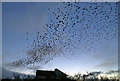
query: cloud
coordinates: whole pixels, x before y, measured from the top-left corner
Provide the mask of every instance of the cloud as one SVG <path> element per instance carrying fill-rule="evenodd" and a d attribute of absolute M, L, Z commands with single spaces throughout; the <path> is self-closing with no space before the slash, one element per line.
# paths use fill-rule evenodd
<path fill-rule="evenodd" d="M 120 71 L 116 70 L 112 70 L 108 72 L 107 73 L 107 74 L 118 73 Z"/>
<path fill-rule="evenodd" d="M 114 62 L 104 62 L 98 65 L 96 66 L 99 67 L 107 67 L 115 65 Z"/>
<path fill-rule="evenodd" d="M 4 67 L 2 69 L 2 79 L 7 78 L 14 79 L 14 75 L 20 75 L 21 80 L 22 78 L 26 78 L 28 75 L 23 73 L 16 72 L 12 71 L 10 71 Z M 34 75 L 30 75 L 32 77 L 34 77 Z"/>
<path fill-rule="evenodd" d="M 118 62 L 117 62 L 116 58 L 109 58 L 105 60 L 100 64 L 95 67 L 109 67 L 116 66 Z"/>
<path fill-rule="evenodd" d="M 11 71 L 9 71 L 4 68 L 2 68 L 2 78 L 8 78 L 13 77 L 13 72 Z"/>

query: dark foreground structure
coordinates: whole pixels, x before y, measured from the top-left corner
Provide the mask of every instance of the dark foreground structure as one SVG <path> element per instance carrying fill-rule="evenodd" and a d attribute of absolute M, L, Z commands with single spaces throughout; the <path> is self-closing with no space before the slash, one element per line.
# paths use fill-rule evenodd
<path fill-rule="evenodd" d="M 36 73 L 36 79 L 67 79 L 67 75 L 61 71 L 57 69 L 53 70 L 55 71 L 49 71 L 37 70 Z"/>
<path fill-rule="evenodd" d="M 76 80 L 72 80 L 67 78 L 67 74 L 64 73 L 58 69 L 54 69 L 56 70 L 52 71 L 38 70 L 36 72 L 36 77 L 37 81 L 74 81 Z"/>
<path fill-rule="evenodd" d="M 36 77 L 32 79 L 11 79 L 13 80 L 9 79 L 2 79 L 2 81 L 76 81 L 74 80 L 68 79 L 66 74 L 61 71 L 57 69 L 56 69 L 53 71 L 39 70 L 36 71 Z"/>

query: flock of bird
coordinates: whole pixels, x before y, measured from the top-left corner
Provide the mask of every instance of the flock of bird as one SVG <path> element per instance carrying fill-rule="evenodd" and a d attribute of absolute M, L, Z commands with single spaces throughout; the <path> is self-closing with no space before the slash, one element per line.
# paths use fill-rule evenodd
<path fill-rule="evenodd" d="M 11 64 L 17 67 L 36 63 L 37 62 L 44 64 L 48 63 L 51 60 L 57 55 L 63 54 L 64 55 L 68 50 L 69 55 L 73 54 L 74 55 L 78 53 L 75 51 L 79 50 L 79 51 L 78 55 L 84 52 L 91 53 L 106 41 L 106 42 L 111 40 L 117 37 L 118 30 L 117 29 L 117 22 L 118 24 L 117 18 L 118 14 L 117 9 L 117 3 L 106 3 L 108 2 L 100 3 L 94 3 L 84 2 L 86 3 L 78 2 L 63 2 L 55 8 L 54 9 L 48 8 L 49 14 L 50 14 L 52 18 L 49 19 L 51 19 L 49 24 L 48 22 L 44 27 L 44 35 L 41 35 L 40 32 L 37 32 L 35 37 L 33 38 L 33 42 L 28 45 L 27 48 L 27 53 L 29 56 L 27 57 L 14 62 L 14 63 Z M 26 39 L 28 42 L 29 40 L 30 34 L 28 33 L 26 33 L 27 38 Z"/>

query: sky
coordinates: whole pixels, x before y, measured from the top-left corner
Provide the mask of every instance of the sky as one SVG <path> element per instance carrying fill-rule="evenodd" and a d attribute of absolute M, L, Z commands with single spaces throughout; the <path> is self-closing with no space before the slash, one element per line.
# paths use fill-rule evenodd
<path fill-rule="evenodd" d="M 5 2 L 2 5 L 2 39 L 3 43 L 2 44 L 3 48 L 2 59 L 3 65 L 2 67 L 7 69 L 8 70 L 16 71 L 21 73 L 30 74 L 34 74 L 36 69 L 49 70 L 53 70 L 57 68 L 64 72 L 68 74 L 73 75 L 79 72 L 81 73 L 95 71 L 104 71 L 104 72 L 112 70 L 117 70 L 118 68 L 118 39 L 117 35 L 118 29 L 118 23 L 113 23 L 113 21 L 117 22 L 117 16 L 115 16 L 117 11 L 116 3 L 110 3 L 110 7 L 109 4 L 108 6 L 104 3 L 98 3 L 96 4 L 100 7 L 101 11 L 105 12 L 105 15 L 108 15 L 109 19 L 104 19 L 105 16 L 99 13 L 96 17 L 95 14 L 91 14 L 93 10 L 90 10 L 90 12 L 85 11 L 86 15 L 80 15 L 83 13 L 76 13 L 72 15 L 72 14 L 67 17 L 77 17 L 76 16 L 76 14 L 81 16 L 78 17 L 85 20 L 80 23 L 81 24 L 77 24 L 72 28 L 70 25 L 68 28 L 71 32 L 70 34 L 67 30 L 66 28 L 65 33 L 63 36 L 65 35 L 66 37 L 70 38 L 71 42 L 72 40 L 78 43 L 69 43 L 72 45 L 70 46 L 66 46 L 66 48 L 64 48 L 63 52 L 58 52 L 58 54 L 51 60 L 46 64 L 40 64 L 39 62 L 30 64 L 29 65 L 16 68 L 12 69 L 8 69 L 10 68 L 9 64 L 10 64 L 26 57 L 28 57 L 27 53 L 26 55 L 28 49 L 25 47 L 29 46 L 28 43 L 32 44 L 32 38 L 36 36 L 38 31 L 42 36 L 45 33 L 44 28 L 46 28 L 46 24 L 48 24 L 49 26 L 51 20 L 55 21 L 59 21 L 63 19 L 60 19 L 56 20 L 54 15 L 52 14 L 53 12 L 57 13 L 58 12 L 57 8 L 61 8 L 59 9 L 64 13 L 66 12 L 72 13 L 75 11 L 76 7 L 72 7 L 72 11 L 70 12 L 69 12 L 70 8 L 71 7 L 64 8 L 64 7 L 69 4 L 65 3 L 65 4 L 58 2 L 59 3 L 51 2 L 36 2 L 32 3 L 28 2 L 21 2 L 17 3 L 13 2 L 9 3 Z M 79 7 L 90 9 L 89 6 L 92 4 L 93 9 L 97 5 L 90 3 L 80 3 Z M 68 18 L 68 19 L 63 22 L 67 22 L 71 25 L 72 21 Z M 83 30 L 87 23 L 88 25 L 89 23 L 88 27 L 91 27 L 85 30 L 86 31 Z M 26 41 L 27 35 L 26 36 L 27 31 L 29 34 L 29 40 Z M 56 47 L 57 45 L 56 49 L 60 46 L 57 42 Z M 102 26 L 104 30 L 106 27 L 106 31 L 101 30 Z M 48 27 L 48 30 L 55 31 L 54 29 L 49 29 Z M 78 19 L 73 19 L 74 23 Z M 98 33 L 99 32 L 102 34 L 95 35 L 93 35 Z M 80 40 L 81 42 L 80 44 L 76 41 Z M 66 38 L 63 39 L 68 42 L 69 42 Z M 60 45 L 64 45 L 64 41 L 63 40 L 63 44 L 60 43 Z M 83 35 L 80 39 L 79 35 Z M 91 46 L 90 42 L 94 42 Z M 82 8 L 80 12 L 84 11 Z M 80 29 L 83 31 L 76 31 Z M 111 12 L 110 13 L 111 6 L 112 8 Z M 96 10 L 97 13 L 100 10 Z M 90 19 L 90 22 L 86 21 Z M 77 48 L 73 48 L 74 45 Z M 110 19 L 112 22 L 109 23 Z M 53 25 L 57 25 L 57 22 L 56 24 Z M 59 15 L 61 14 L 60 12 Z M 63 26 L 65 25 L 60 25 Z M 78 27 L 81 26 L 80 28 Z M 74 33 L 74 38 L 73 36 Z"/>

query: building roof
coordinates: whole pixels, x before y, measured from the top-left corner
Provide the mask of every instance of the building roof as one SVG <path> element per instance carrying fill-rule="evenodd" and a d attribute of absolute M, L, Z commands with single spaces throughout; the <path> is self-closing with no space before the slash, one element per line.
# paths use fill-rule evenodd
<path fill-rule="evenodd" d="M 46 75 L 44 74 L 51 75 L 55 75 L 59 73 L 63 75 L 67 76 L 67 75 L 58 69 L 53 70 L 55 71 L 42 70 L 38 70 L 36 71 L 36 75 Z"/>
<path fill-rule="evenodd" d="M 68 75 L 58 69 L 57 68 L 53 71 L 57 72 L 57 71 L 62 74 L 66 76 Z"/>
<path fill-rule="evenodd" d="M 41 70 L 37 70 L 36 73 L 36 75 L 47 75 L 45 74 L 50 75 L 55 75 L 55 72 L 53 71 L 49 71 Z"/>

